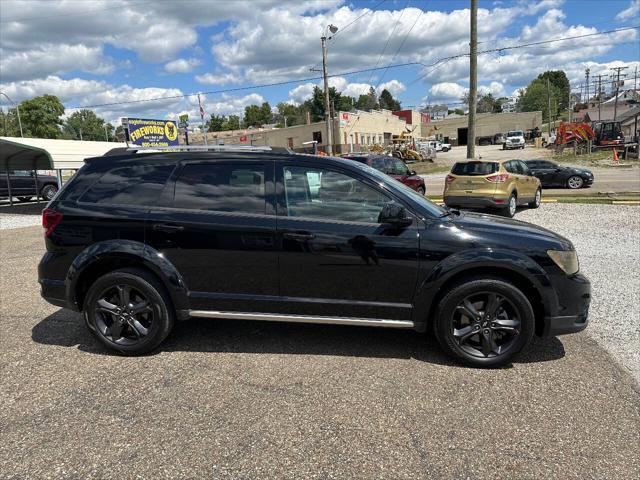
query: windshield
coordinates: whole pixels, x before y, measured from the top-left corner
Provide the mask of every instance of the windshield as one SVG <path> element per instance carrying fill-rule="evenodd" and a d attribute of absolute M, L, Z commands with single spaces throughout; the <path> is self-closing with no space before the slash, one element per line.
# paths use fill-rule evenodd
<path fill-rule="evenodd" d="M 507 133 L 508 138 L 509 137 L 518 137 L 523 136 L 523 132 L 521 131 L 511 131 Z"/>
<path fill-rule="evenodd" d="M 477 161 L 473 162 L 457 162 L 452 168 L 451 173 L 455 175 L 468 176 L 482 176 L 494 173 L 498 170 L 498 164 L 494 162 L 480 162 Z"/>
<path fill-rule="evenodd" d="M 446 211 L 443 208 L 435 204 L 422 195 L 400 182 L 394 182 L 394 187 L 400 190 L 407 195 L 431 216 L 438 217 Z M 384 182 L 388 182 L 390 177 L 364 164 L 358 163 L 354 165 L 361 169 L 376 179 Z"/>

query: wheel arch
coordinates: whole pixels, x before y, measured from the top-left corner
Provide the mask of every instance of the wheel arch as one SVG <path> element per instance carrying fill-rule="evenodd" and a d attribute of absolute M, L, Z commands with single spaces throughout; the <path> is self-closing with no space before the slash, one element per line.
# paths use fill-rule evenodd
<path fill-rule="evenodd" d="M 94 244 L 78 255 L 70 267 L 65 281 L 68 300 L 79 310 L 82 310 L 85 297 L 90 287 L 97 278 L 112 271 L 124 268 L 137 268 L 146 271 L 155 276 L 166 289 L 170 297 L 178 319 L 183 319 L 188 317 L 189 302 L 188 297 L 188 290 L 180 274 L 170 262 L 153 249 L 139 242 L 117 240 L 110 240 Z"/>
<path fill-rule="evenodd" d="M 420 330 L 426 330 L 431 325 L 436 313 L 438 304 L 445 294 L 455 286 L 473 279 L 486 278 L 493 278 L 502 280 L 512 284 L 522 291 L 529 300 L 534 310 L 536 322 L 536 334 L 541 335 L 544 328 L 544 317 L 555 313 L 558 308 L 558 299 L 549 279 L 543 269 L 525 256 L 521 256 L 513 252 L 508 252 L 505 258 L 505 252 L 495 251 L 483 253 L 484 259 L 471 260 L 468 254 L 456 255 L 447 259 L 433 269 L 428 277 L 419 286 L 416 294 L 414 314 L 414 321 Z M 487 258 L 487 254 L 494 259 Z"/>

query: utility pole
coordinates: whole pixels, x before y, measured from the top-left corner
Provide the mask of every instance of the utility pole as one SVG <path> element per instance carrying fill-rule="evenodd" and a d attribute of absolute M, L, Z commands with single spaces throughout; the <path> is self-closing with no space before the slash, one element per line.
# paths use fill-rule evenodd
<path fill-rule="evenodd" d="M 325 114 L 327 134 L 327 155 L 333 155 L 333 135 L 331 117 L 331 108 L 329 96 L 328 76 L 327 69 L 327 29 L 333 33 L 335 33 L 338 29 L 333 25 L 329 25 L 323 32 L 321 39 L 323 70 L 324 87 L 325 107 Z"/>
<path fill-rule="evenodd" d="M 83 141 L 82 133 L 82 129 L 80 127 L 79 130 L 80 141 Z"/>
<path fill-rule="evenodd" d="M 586 100 L 587 108 L 589 108 L 589 82 L 590 70 L 591 69 L 587 68 L 585 70 L 585 76 L 586 84 L 585 82 L 586 96 Z"/>
<path fill-rule="evenodd" d="M 598 121 L 601 121 L 601 109 L 602 89 L 602 78 L 603 76 L 604 75 L 600 74 L 596 77 L 598 77 L 598 81 L 597 85 L 598 91 L 597 90 L 598 110 Z"/>
<path fill-rule="evenodd" d="M 614 106 L 614 116 L 613 121 L 615 122 L 617 118 L 617 107 L 619 91 L 620 83 L 620 79 L 621 71 L 626 69 L 629 67 L 626 66 L 622 67 L 617 67 L 611 68 L 611 70 L 616 72 L 616 80 L 615 82 L 616 88 Z"/>
<path fill-rule="evenodd" d="M 550 84 L 549 79 L 547 76 L 547 86 L 548 106 L 548 119 L 547 117 L 548 123 L 548 135 L 551 136 L 551 105 Z"/>
<path fill-rule="evenodd" d="M 467 159 L 475 159 L 476 120 L 477 88 L 477 0 L 471 0 L 470 25 L 470 78 L 468 126 L 467 145 Z"/>
<path fill-rule="evenodd" d="M 104 124 L 105 136 L 107 143 L 109 140 L 107 126 L 107 124 Z"/>

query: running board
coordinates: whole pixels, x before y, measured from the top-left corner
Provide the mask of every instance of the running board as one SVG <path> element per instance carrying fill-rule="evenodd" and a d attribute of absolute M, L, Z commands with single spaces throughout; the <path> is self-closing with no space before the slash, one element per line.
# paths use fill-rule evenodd
<path fill-rule="evenodd" d="M 332 317 L 293 315 L 281 314 L 253 313 L 228 312 L 197 310 L 190 310 L 189 315 L 195 317 L 227 319 L 269 321 L 321 324 L 349 325 L 394 328 L 414 328 L 414 322 L 407 320 L 395 320 L 345 317 Z"/>

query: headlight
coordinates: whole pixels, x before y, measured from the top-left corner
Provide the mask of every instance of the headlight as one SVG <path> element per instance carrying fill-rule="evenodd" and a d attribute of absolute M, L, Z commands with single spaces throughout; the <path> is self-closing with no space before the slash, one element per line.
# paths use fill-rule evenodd
<path fill-rule="evenodd" d="M 547 253 L 552 260 L 566 273 L 570 275 L 577 273 L 579 270 L 579 263 L 576 251 L 574 250 L 558 251 L 560 250 L 548 250 Z"/>

